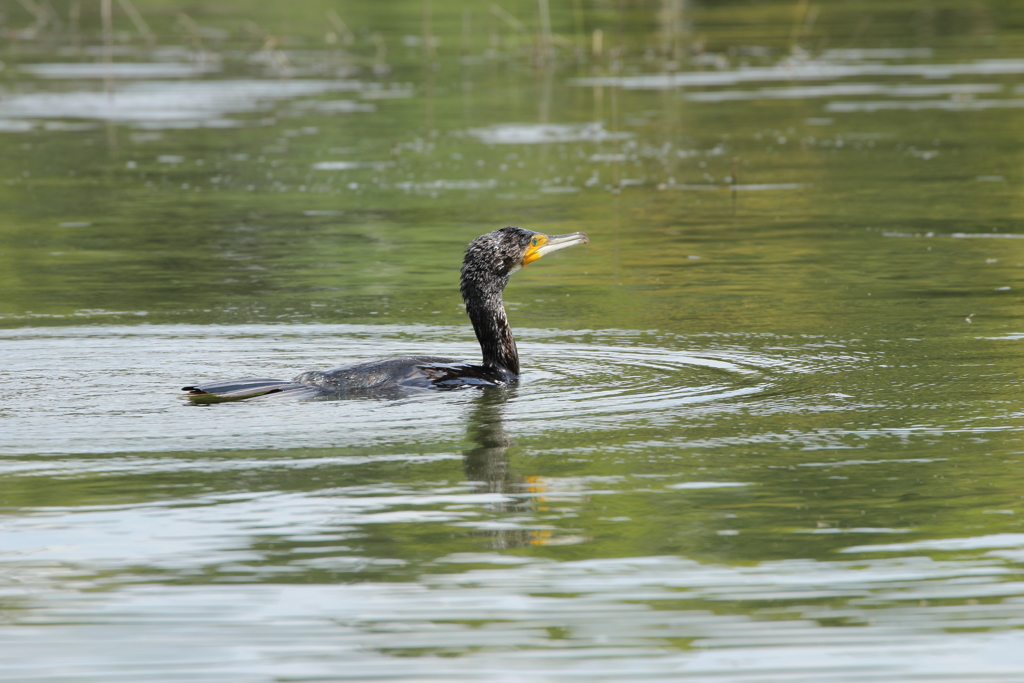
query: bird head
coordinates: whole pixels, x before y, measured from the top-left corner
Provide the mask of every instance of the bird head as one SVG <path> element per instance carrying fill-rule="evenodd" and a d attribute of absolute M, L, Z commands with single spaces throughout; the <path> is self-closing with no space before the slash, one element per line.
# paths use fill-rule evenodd
<path fill-rule="evenodd" d="M 581 232 L 551 236 L 517 227 L 508 226 L 483 235 L 470 242 L 467 248 L 463 269 L 464 275 L 479 268 L 485 269 L 504 279 L 522 267 L 531 263 L 552 252 L 579 244 L 589 244 L 588 236 Z"/>

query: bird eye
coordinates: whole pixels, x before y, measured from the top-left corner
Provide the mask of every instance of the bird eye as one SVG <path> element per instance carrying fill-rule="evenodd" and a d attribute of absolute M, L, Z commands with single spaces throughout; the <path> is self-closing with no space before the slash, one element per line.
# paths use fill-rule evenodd
<path fill-rule="evenodd" d="M 537 246 L 539 240 L 537 239 L 539 238 L 534 237 L 531 241 L 532 246 Z"/>

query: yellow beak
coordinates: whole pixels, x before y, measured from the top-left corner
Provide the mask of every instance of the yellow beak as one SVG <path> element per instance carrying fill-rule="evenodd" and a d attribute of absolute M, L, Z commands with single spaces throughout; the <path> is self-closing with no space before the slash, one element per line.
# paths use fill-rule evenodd
<path fill-rule="evenodd" d="M 538 233 L 533 236 L 529 247 L 522 261 L 523 267 L 547 254 L 556 251 L 579 244 L 590 244 L 588 236 L 582 232 L 576 232 L 563 235 L 550 236 Z"/>

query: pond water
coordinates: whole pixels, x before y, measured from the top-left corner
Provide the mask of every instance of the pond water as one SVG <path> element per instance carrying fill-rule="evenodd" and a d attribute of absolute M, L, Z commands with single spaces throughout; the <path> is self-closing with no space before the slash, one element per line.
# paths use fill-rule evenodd
<path fill-rule="evenodd" d="M 77 2 L 7 3 L 0 44 L 0 669 L 20 681 L 261 681 L 294 680 L 467 681 L 1006 681 L 1024 676 L 1024 406 L 1021 293 L 1024 282 L 1024 9 L 1011 2 L 498 2 L 189 4 L 155 1 L 113 4 L 109 32 L 99 8 Z M 550 234 L 587 231 L 592 245 L 554 254 L 516 274 L 504 295 L 525 368 L 517 387 L 319 401 L 256 400 L 209 406 L 188 405 L 180 386 L 234 377 L 282 377 L 390 354 L 480 355 L 457 290 L 462 250 L 472 237 L 510 223 Z"/>

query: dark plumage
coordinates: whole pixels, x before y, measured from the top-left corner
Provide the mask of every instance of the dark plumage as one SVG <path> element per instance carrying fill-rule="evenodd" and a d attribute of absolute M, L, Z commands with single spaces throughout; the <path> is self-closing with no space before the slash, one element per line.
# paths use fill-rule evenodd
<path fill-rule="evenodd" d="M 290 381 L 270 379 L 234 380 L 184 387 L 189 399 L 198 403 L 239 400 L 267 394 L 305 398 L 336 396 L 357 393 L 379 393 L 406 388 L 449 389 L 467 386 L 507 385 L 517 381 L 520 371 L 518 352 L 503 305 L 502 294 L 512 273 L 548 253 L 578 244 L 589 244 L 588 236 L 580 232 L 557 236 L 549 236 L 512 226 L 493 231 L 473 240 L 467 247 L 461 273 L 461 294 L 481 348 L 483 361 L 481 366 L 446 357 L 412 356 L 369 361 L 330 370 L 304 372 Z"/>

